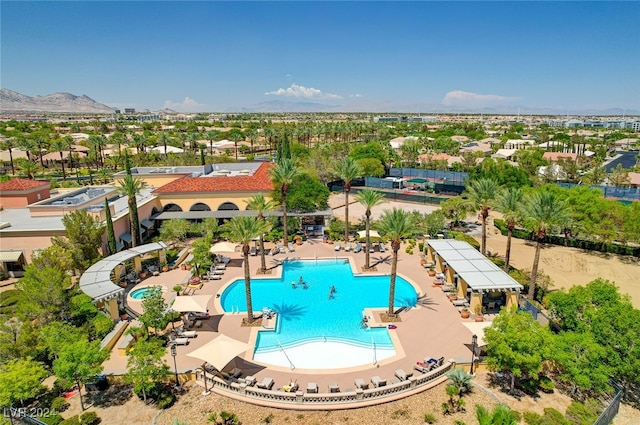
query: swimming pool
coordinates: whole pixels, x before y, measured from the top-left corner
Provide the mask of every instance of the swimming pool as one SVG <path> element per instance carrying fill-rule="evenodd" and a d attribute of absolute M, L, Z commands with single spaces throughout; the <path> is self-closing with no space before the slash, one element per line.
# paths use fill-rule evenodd
<path fill-rule="evenodd" d="M 327 368 L 344 367 L 370 363 L 373 358 L 380 360 L 396 354 L 387 328 L 362 328 L 362 317 L 364 308 L 387 308 L 390 276 L 353 276 L 350 264 L 343 259 L 331 260 L 303 260 L 285 261 L 281 279 L 256 279 L 251 282 L 253 308 L 257 313 L 266 307 L 278 313 L 278 328 L 272 331 L 259 331 L 253 359 L 290 366 L 292 362 L 296 367 L 323 368 L 316 359 L 309 358 L 311 353 L 318 354 L 318 344 L 326 344 L 323 356 L 335 355 L 339 358 L 345 357 L 345 361 L 337 366 L 335 361 L 327 362 Z M 221 303 L 225 312 L 246 312 L 244 279 L 238 279 L 229 285 L 221 296 Z M 396 280 L 395 307 L 415 306 L 418 295 L 412 285 L 398 275 Z M 300 285 L 292 286 L 301 276 L 306 283 L 307 290 Z M 332 285 L 337 289 L 331 299 L 328 294 Z M 349 348 L 340 355 L 338 347 Z M 293 362 L 290 357 L 300 357 Z"/>
<path fill-rule="evenodd" d="M 140 288 L 132 290 L 129 294 L 129 295 L 132 299 L 139 300 L 145 298 L 150 291 L 155 288 L 159 288 L 159 286 L 150 286 L 148 287 Z"/>

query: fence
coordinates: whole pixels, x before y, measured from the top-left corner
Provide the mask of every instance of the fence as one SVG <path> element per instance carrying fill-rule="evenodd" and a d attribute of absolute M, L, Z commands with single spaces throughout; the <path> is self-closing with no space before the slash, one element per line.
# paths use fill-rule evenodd
<path fill-rule="evenodd" d="M 613 398 L 609 404 L 600 415 L 594 423 L 594 425 L 606 425 L 612 422 L 615 416 L 617 415 L 622 397 L 623 391 L 621 387 L 615 381 L 611 380 L 610 383 L 617 391 Z"/>

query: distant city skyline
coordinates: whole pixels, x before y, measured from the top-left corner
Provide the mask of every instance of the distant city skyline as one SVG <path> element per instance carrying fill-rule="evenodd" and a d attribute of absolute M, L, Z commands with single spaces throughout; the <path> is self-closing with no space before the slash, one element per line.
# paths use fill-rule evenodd
<path fill-rule="evenodd" d="M 457 2 L 122 2 L 74 2 L 2 1 L 1 6 L 1 86 L 30 96 L 64 92 L 88 96 L 111 107 L 157 110 L 167 108 L 182 112 L 286 109 L 336 111 L 402 111 L 413 112 L 478 111 L 516 113 L 519 108 L 530 111 L 568 113 L 578 110 L 640 110 L 640 2 Z"/>

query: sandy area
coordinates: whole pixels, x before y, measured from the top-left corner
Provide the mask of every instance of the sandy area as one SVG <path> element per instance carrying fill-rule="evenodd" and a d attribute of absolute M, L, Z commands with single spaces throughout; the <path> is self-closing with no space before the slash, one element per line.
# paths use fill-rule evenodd
<path fill-rule="evenodd" d="M 552 245 L 545 245 L 541 253 L 540 269 L 550 276 L 554 283 L 554 288 L 569 288 L 575 285 L 583 285 L 599 277 L 615 282 L 622 292 L 631 296 L 633 306 L 640 309 L 640 258 L 626 257 Z M 535 250 L 535 244 L 531 242 L 513 238 L 512 243 L 511 264 L 515 267 L 521 269 L 531 269 Z M 487 239 L 487 249 L 492 252 L 504 257 L 506 246 L 506 238 L 493 225 L 492 217 L 497 215 L 493 212 L 489 219 Z M 372 209 L 372 215 L 374 219 L 378 219 L 384 210 L 398 207 L 408 210 L 417 210 L 423 213 L 435 210 L 437 206 L 396 202 L 387 202 Z M 338 217 L 344 217 L 344 195 L 333 195 L 330 200 L 330 204 L 334 209 L 334 215 Z M 351 202 L 353 197 L 350 197 L 349 214 L 353 223 L 357 222 L 364 216 L 364 209 L 361 204 Z M 479 241 L 481 236 L 479 227 L 472 235 Z M 469 217 L 469 221 L 475 221 L 475 217 Z"/>

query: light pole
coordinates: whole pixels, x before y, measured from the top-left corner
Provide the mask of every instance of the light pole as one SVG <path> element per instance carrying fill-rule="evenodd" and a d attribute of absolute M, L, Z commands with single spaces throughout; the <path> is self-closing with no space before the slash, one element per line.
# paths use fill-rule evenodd
<path fill-rule="evenodd" d="M 177 369 L 177 365 L 176 361 L 177 351 L 176 344 L 172 344 L 170 350 L 171 348 L 171 354 L 173 358 L 174 364 L 174 369 L 176 384 L 176 388 L 179 390 L 180 386 Z"/>
<path fill-rule="evenodd" d="M 472 350 L 471 363 L 470 374 L 473 375 L 474 371 L 474 360 L 477 344 L 477 335 L 474 334 L 472 337 Z"/>

